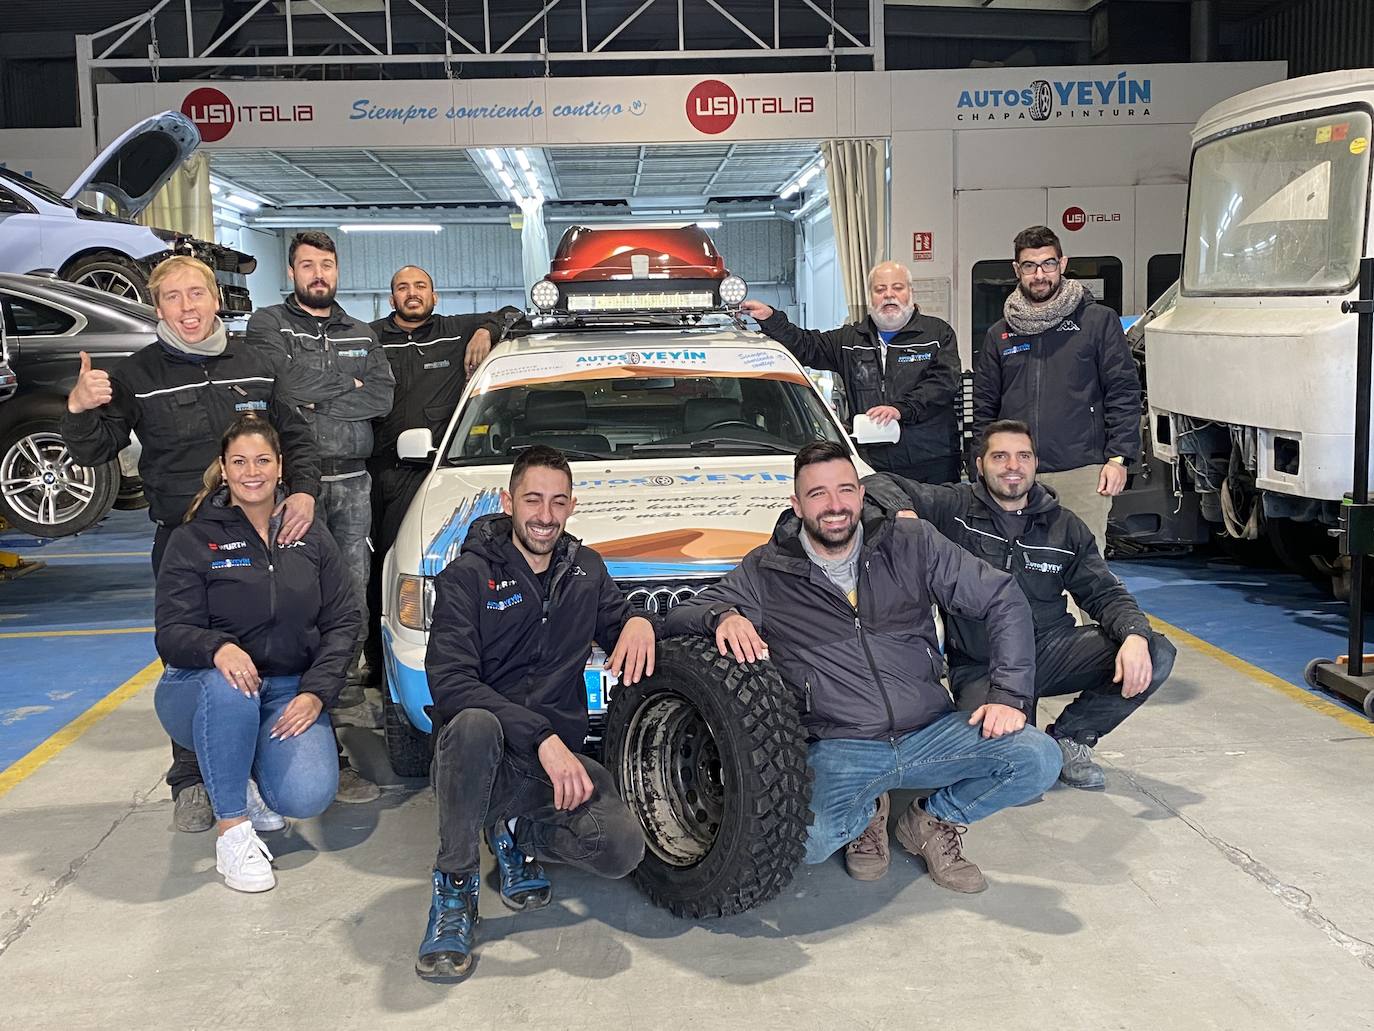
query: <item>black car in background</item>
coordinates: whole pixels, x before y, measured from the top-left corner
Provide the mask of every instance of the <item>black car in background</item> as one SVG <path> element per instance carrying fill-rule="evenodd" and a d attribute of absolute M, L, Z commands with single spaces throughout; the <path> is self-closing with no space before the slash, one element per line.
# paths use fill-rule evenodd
<path fill-rule="evenodd" d="M 81 350 L 89 353 L 96 368 L 110 369 L 119 359 L 155 341 L 156 316 L 152 307 L 52 277 L 0 273 L 0 310 L 3 314 L 4 345 L 17 387 L 6 400 L 0 387 L 0 516 L 16 530 L 46 538 L 69 536 L 91 527 L 114 507 L 138 508 L 144 505 L 137 475 L 137 443 L 132 444 L 118 459 L 92 469 L 75 463 L 60 434 L 60 421 L 67 395 L 77 380 Z"/>

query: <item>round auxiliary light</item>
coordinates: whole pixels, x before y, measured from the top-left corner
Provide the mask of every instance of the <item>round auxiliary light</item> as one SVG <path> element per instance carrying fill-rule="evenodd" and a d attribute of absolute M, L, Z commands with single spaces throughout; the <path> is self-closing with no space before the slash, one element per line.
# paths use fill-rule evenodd
<path fill-rule="evenodd" d="M 725 306 L 736 307 L 746 299 L 748 292 L 747 284 L 740 276 L 730 275 L 721 281 L 719 292 L 721 301 Z"/>
<path fill-rule="evenodd" d="M 542 311 L 549 311 L 557 305 L 559 298 L 559 290 L 555 283 L 546 278 L 535 283 L 531 289 L 530 295 L 534 306 Z"/>

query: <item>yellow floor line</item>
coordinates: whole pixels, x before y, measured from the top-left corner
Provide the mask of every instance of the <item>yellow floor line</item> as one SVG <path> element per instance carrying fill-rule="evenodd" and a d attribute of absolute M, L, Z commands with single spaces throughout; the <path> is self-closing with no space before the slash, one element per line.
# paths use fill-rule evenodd
<path fill-rule="evenodd" d="M 145 687 L 153 683 L 162 675 L 162 660 L 155 660 L 130 679 L 0 773 L 0 799 L 72 744 L 97 723 Z"/>
<path fill-rule="evenodd" d="M 45 631 L 0 632 L 0 639 L 96 636 L 141 633 L 151 633 L 155 631 L 155 627 L 141 627 L 96 629 L 63 630 Z"/>
<path fill-rule="evenodd" d="M 1374 723 L 1289 682 L 1181 629 L 1153 616 L 1148 616 L 1152 625 L 1176 644 L 1185 644 L 1314 711 L 1333 718 L 1348 728 L 1368 736 L 1374 736 Z"/>

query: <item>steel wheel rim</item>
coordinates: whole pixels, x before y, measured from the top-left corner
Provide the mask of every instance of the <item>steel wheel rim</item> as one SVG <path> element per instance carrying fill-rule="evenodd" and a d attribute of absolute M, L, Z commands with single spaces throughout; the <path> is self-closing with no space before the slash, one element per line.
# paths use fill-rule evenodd
<path fill-rule="evenodd" d="M 96 491 L 96 470 L 78 464 L 58 433 L 43 431 L 20 437 L 0 458 L 0 493 L 16 514 L 32 522 L 51 527 L 61 526 L 82 514 L 94 500 Z"/>
<path fill-rule="evenodd" d="M 698 707 L 682 695 L 668 693 L 651 698 L 633 716 L 627 731 L 620 773 L 630 807 L 645 829 L 649 849 L 666 862 L 677 867 L 691 867 L 705 858 L 713 848 L 724 816 L 726 784 L 715 735 Z"/>

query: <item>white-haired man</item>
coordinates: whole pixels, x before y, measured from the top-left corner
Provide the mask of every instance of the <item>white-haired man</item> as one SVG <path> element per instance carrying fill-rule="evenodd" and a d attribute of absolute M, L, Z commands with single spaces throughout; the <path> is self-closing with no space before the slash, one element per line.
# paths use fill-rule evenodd
<path fill-rule="evenodd" d="M 763 333 L 785 345 L 806 367 L 837 373 L 843 384 L 851 416 L 865 414 L 880 426 L 896 422 L 900 428 L 897 442 L 865 445 L 860 451 L 871 467 L 925 483 L 956 482 L 960 477 L 960 448 L 956 413 L 961 367 L 954 330 L 943 320 L 921 313 L 912 296 L 910 269 L 899 262 L 885 260 L 869 272 L 869 314 L 861 321 L 828 331 L 807 330 L 792 324 L 784 313 L 754 299 L 744 301 L 740 309 L 757 319 Z"/>

